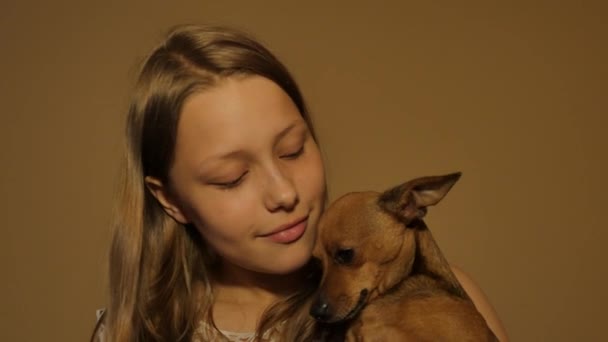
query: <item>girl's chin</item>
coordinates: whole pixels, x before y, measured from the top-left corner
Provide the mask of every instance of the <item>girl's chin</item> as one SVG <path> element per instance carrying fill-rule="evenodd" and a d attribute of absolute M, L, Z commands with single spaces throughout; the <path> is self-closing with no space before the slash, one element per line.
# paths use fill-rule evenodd
<path fill-rule="evenodd" d="M 260 264 L 253 268 L 262 273 L 278 275 L 287 275 L 298 271 L 310 261 L 311 257 L 311 251 L 307 248 L 299 248 L 296 250 L 292 250 L 282 255 L 274 255 L 270 256 Z"/>
<path fill-rule="evenodd" d="M 291 257 L 291 258 L 273 262 L 273 263 L 264 267 L 266 272 L 265 273 L 281 275 L 285 275 L 293 273 L 298 271 L 304 267 L 310 260 L 311 256 L 310 254 L 303 254 L 298 256 Z"/>

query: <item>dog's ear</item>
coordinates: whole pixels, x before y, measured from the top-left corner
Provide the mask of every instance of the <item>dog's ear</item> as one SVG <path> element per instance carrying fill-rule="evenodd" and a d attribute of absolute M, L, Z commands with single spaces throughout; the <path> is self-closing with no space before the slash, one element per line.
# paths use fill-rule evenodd
<path fill-rule="evenodd" d="M 381 206 L 407 223 L 423 218 L 427 211 L 427 207 L 439 203 L 461 176 L 460 172 L 449 174 L 448 175 L 423 177 L 412 180 L 384 192 L 380 197 L 378 202 Z"/>

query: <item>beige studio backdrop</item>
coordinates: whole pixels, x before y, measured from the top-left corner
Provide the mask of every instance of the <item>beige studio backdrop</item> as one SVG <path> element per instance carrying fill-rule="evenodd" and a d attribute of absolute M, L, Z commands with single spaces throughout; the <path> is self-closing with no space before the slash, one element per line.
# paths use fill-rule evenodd
<path fill-rule="evenodd" d="M 7 1 L 0 3 L 0 94 L 1 98 L 0 169 L 1 212 L 3 221 L 0 258 L 2 264 L 0 334 L 1 341 L 86 341 L 94 322 L 94 310 L 106 304 L 105 256 L 109 245 L 108 222 L 119 156 L 124 114 L 138 62 L 171 25 L 188 22 L 228 23 L 251 31 L 270 46 L 294 72 L 312 109 L 326 160 L 331 200 L 349 190 L 382 189 L 416 176 L 461 171 L 465 174 L 446 199 L 429 213 L 428 222 L 448 259 L 466 270 L 478 281 L 496 307 L 514 341 L 601 341 L 604 337 L 608 285 L 605 262 L 608 237 L 606 216 L 607 166 L 607 10 L 602 1 L 439 2 L 306 1 L 147 1 L 143 2 Z"/>

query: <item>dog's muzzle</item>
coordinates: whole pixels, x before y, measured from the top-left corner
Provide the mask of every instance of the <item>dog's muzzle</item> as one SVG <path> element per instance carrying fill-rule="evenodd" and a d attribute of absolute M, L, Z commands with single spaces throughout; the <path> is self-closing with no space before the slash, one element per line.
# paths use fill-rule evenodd
<path fill-rule="evenodd" d="M 363 289 L 360 293 L 357 303 L 353 309 L 348 312 L 345 316 L 341 317 L 335 317 L 334 309 L 329 304 L 327 299 L 324 295 L 320 295 L 317 299 L 313 304 L 311 308 L 310 313 L 315 319 L 321 322 L 328 323 L 335 323 L 343 321 L 349 320 L 358 314 L 365 305 L 365 301 L 367 297 L 369 292 L 367 289 Z"/>

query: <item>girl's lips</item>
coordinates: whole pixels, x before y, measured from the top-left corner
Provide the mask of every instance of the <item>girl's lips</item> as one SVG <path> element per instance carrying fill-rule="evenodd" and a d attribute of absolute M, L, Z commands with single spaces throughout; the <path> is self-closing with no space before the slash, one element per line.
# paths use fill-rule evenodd
<path fill-rule="evenodd" d="M 284 244 L 288 244 L 297 241 L 304 233 L 307 227 L 307 222 L 308 216 L 295 224 L 286 228 L 271 234 L 263 236 L 274 242 Z"/>

